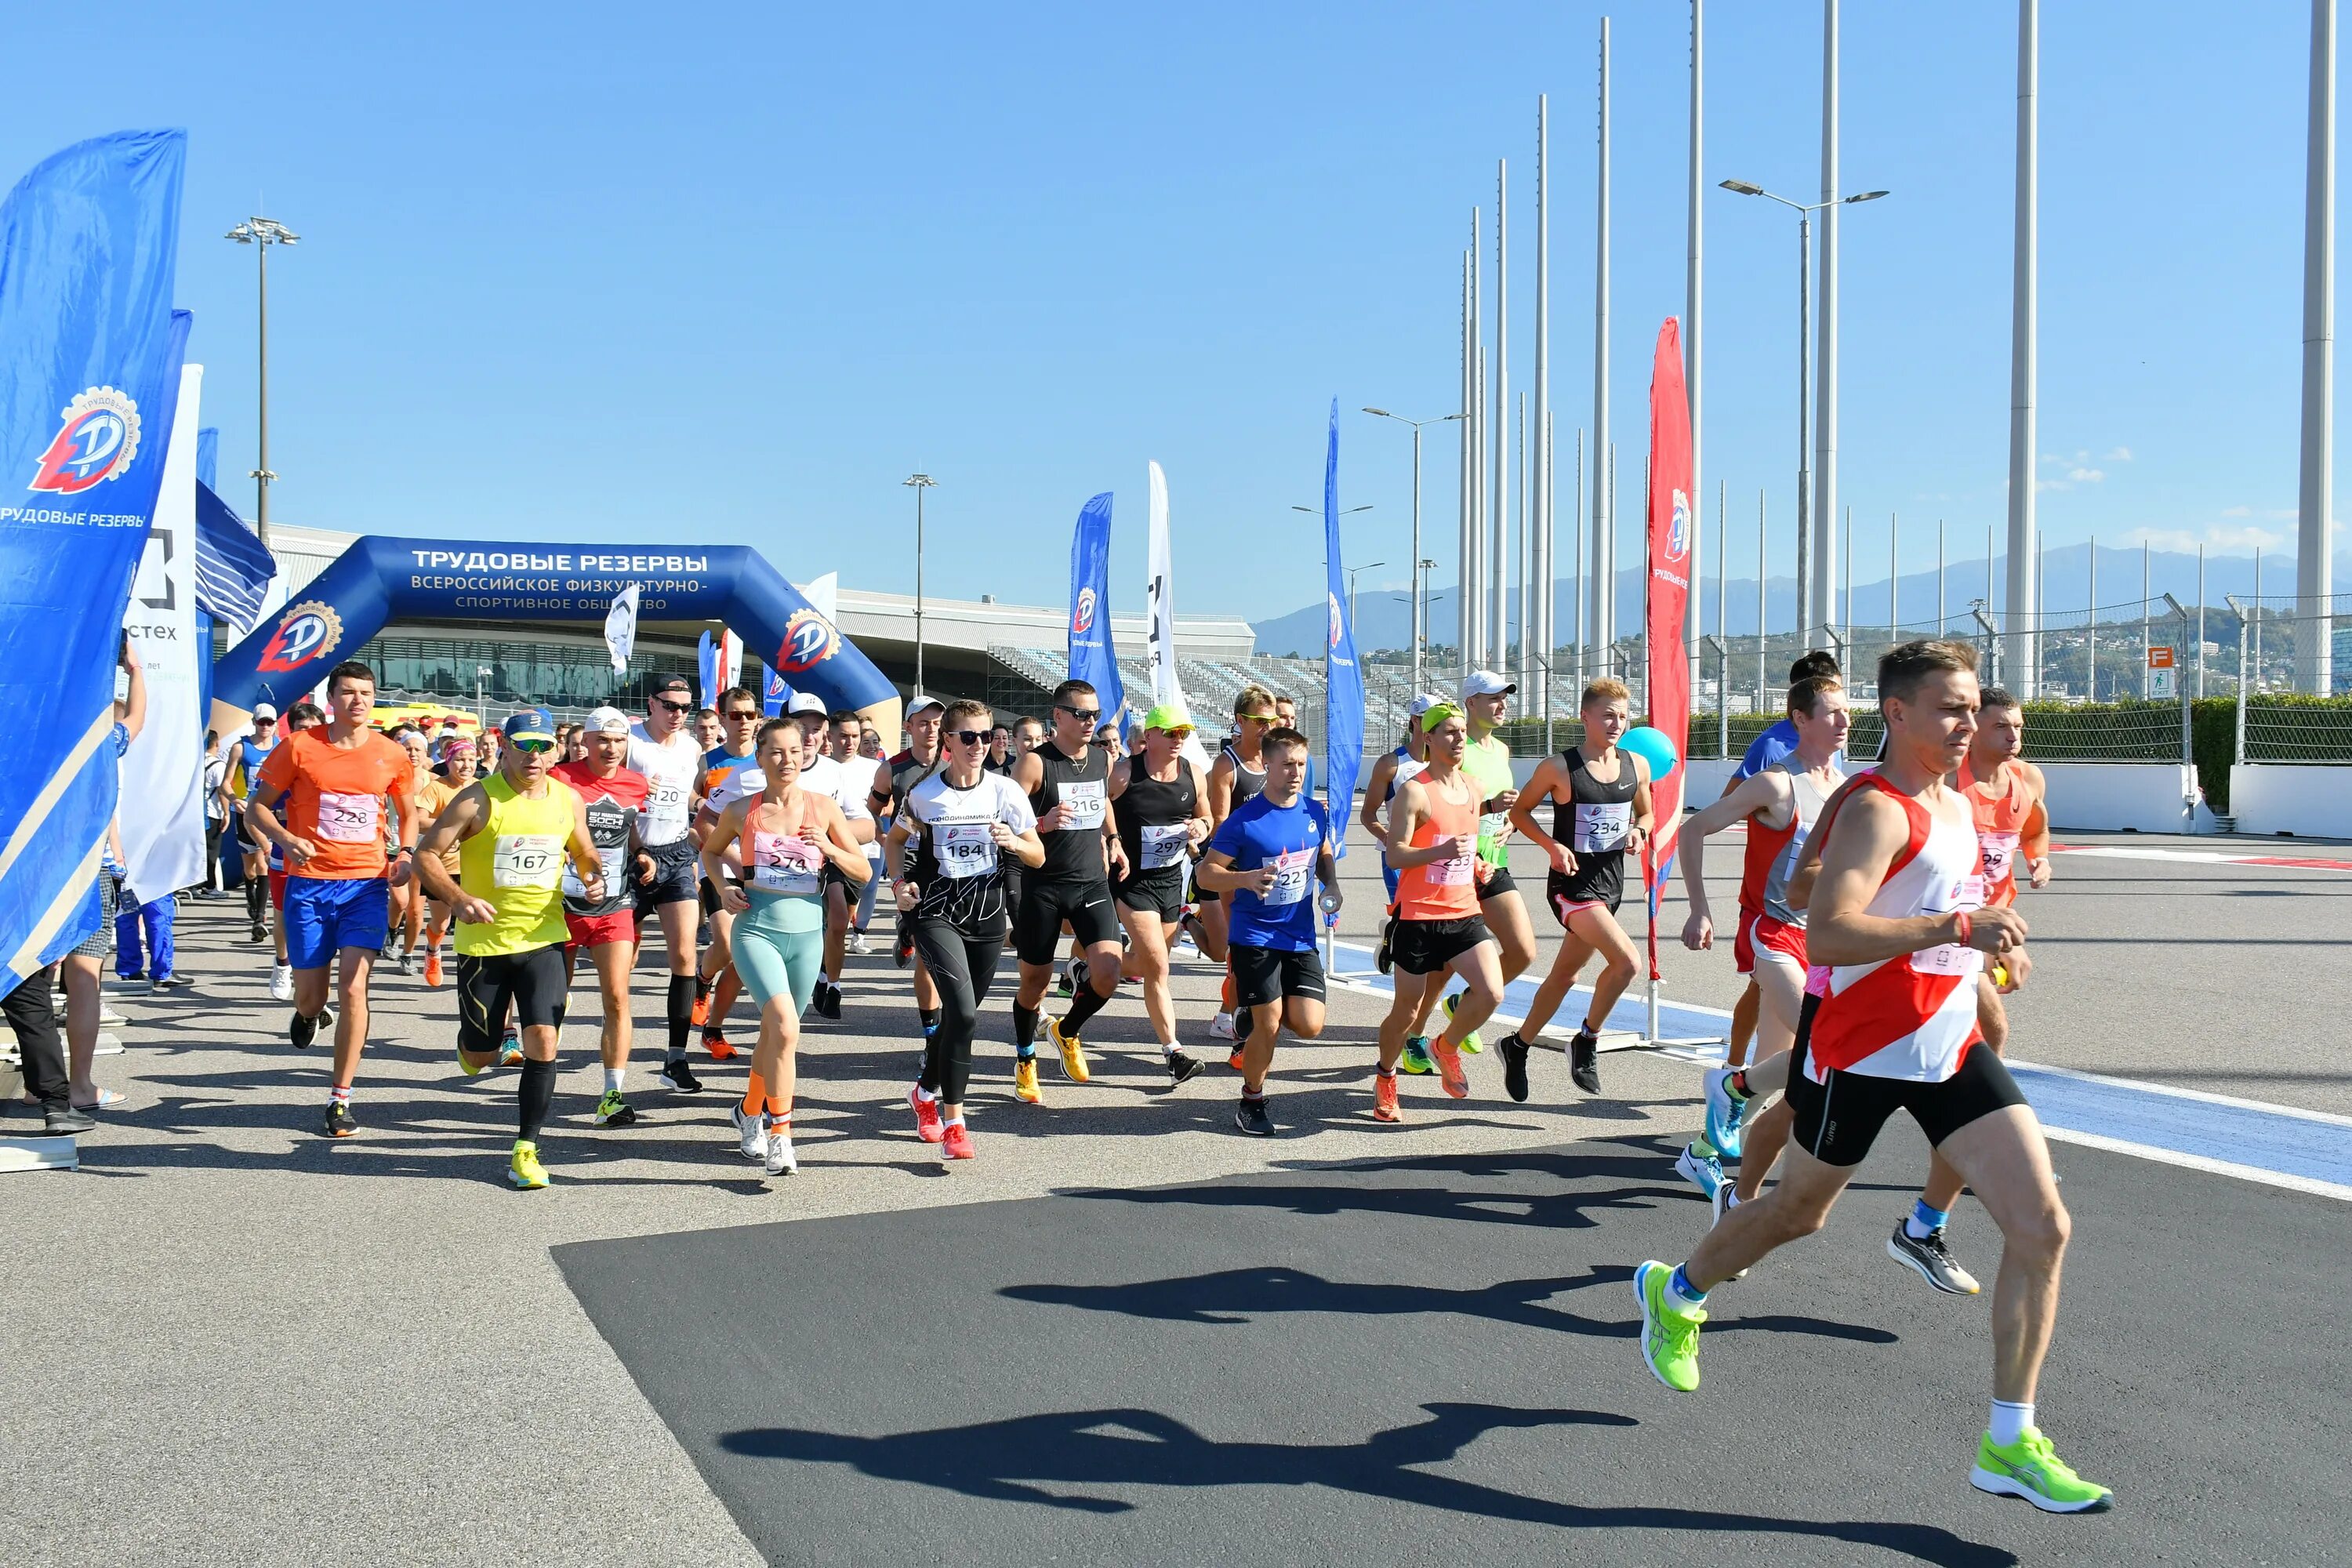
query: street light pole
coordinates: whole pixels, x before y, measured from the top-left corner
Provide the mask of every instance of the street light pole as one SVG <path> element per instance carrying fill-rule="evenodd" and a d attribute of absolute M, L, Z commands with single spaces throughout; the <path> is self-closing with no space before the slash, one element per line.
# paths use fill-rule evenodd
<path fill-rule="evenodd" d="M 916 649 L 914 691 L 918 696 L 924 693 L 924 492 L 937 483 L 927 473 L 918 472 L 902 481 L 903 485 L 917 489 L 917 532 L 915 615 L 915 637 Z"/>
<path fill-rule="evenodd" d="M 1372 416 L 1392 419 L 1411 426 L 1412 460 L 1412 559 L 1421 561 L 1422 427 L 1427 424 L 1463 421 L 1467 415 L 1458 413 L 1416 421 L 1378 407 L 1365 406 L 1362 411 Z M 1420 689 L 1425 624 L 1424 606 L 1418 588 L 1412 597 L 1412 614 L 1413 684 L 1416 693 Z"/>
<path fill-rule="evenodd" d="M 1384 560 L 1346 568 L 1349 579 L 1349 620 L 1351 632 L 1357 627 L 1357 577 L 1360 573 L 1385 565 Z"/>
<path fill-rule="evenodd" d="M 1808 641 L 1816 624 L 1826 631 L 1834 625 L 1836 606 L 1831 585 L 1833 581 L 1828 531 L 1825 527 L 1816 540 L 1808 525 L 1811 515 L 1830 504 L 1825 499 L 1816 505 L 1808 468 L 1807 426 L 1810 373 L 1807 320 L 1811 306 L 1811 215 L 1832 207 L 1876 200 L 1891 193 L 1882 189 L 1803 205 L 1746 181 L 1728 179 L 1719 182 L 1720 187 L 1738 195 L 1766 197 L 1800 213 L 1800 366 L 1799 431 L 1801 452 L 1797 489 L 1798 546 L 1798 630 Z M 1809 569 L 1822 581 L 1816 586 L 1809 576 Z M 1828 405 L 1833 412 L 1834 392 Z M 1825 218 L 1824 243 L 1828 242 Z"/>
<path fill-rule="evenodd" d="M 271 245 L 294 245 L 299 237 L 280 222 L 257 216 L 229 230 L 224 237 L 257 247 L 258 266 L 258 375 L 257 468 L 249 475 L 257 479 L 256 528 L 263 546 L 268 545 L 268 485 L 277 478 L 268 464 L 268 321 L 267 257 Z"/>

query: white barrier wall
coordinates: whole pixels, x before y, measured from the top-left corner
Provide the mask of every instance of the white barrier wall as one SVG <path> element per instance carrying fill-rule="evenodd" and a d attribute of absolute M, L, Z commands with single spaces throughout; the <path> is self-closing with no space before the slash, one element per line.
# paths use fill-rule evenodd
<path fill-rule="evenodd" d="M 2352 838 L 2352 768 L 2330 765 L 2240 764 L 2231 768 L 2231 806 L 2237 831 L 2243 833 L 2290 834 L 2299 837 Z"/>
<path fill-rule="evenodd" d="M 2193 769 L 2176 763 L 2039 763 L 2049 784 L 2048 809 L 2053 828 L 2063 829 L 2179 833 L 2192 830 L 2185 804 L 2195 797 Z"/>

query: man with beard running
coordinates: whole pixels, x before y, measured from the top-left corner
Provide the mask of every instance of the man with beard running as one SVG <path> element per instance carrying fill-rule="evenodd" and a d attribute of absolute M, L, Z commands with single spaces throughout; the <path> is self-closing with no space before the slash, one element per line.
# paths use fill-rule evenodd
<path fill-rule="evenodd" d="M 1201 1070 L 1201 1063 L 1178 1047 L 1170 976 L 1169 943 L 1180 928 L 1190 855 L 1205 840 L 1209 831 L 1205 783 L 1197 765 L 1182 753 L 1194 728 L 1182 709 L 1164 704 L 1154 707 L 1143 719 L 1144 749 L 1139 755 L 1121 758 L 1111 768 L 1108 789 L 1126 859 L 1125 874 L 1112 890 L 1118 915 L 1130 939 L 1124 973 L 1141 983 L 1148 1015 L 1173 1083 L 1182 1084 Z"/>
<path fill-rule="evenodd" d="M 1047 1024 L 1069 1079 L 1083 1084 L 1092 1076 L 1079 1037 L 1086 1024 L 1114 994 L 1121 975 L 1120 928 L 1111 895 L 1111 874 L 1125 878 L 1129 864 L 1107 791 L 1113 759 L 1092 740 L 1102 715 L 1095 688 L 1081 679 L 1063 681 L 1052 694 L 1053 737 L 1015 762 L 1010 778 L 1027 796 L 1046 856 L 1040 868 L 1024 873 L 1013 930 L 1020 975 L 1013 1008 L 1016 1096 L 1030 1104 L 1043 1103 L 1036 1070 L 1034 1036 L 1062 929 L 1066 922 L 1086 954 L 1073 972 L 1076 995 L 1068 1015 Z"/>
<path fill-rule="evenodd" d="M 644 847 L 655 863 L 654 876 L 635 889 L 636 915 L 641 929 L 650 920 L 659 924 L 667 955 L 668 979 L 666 1003 L 667 1057 L 659 1076 L 678 1092 L 698 1092 L 701 1087 L 687 1060 L 696 995 L 699 884 L 698 857 L 690 831 L 693 803 L 704 752 L 690 723 L 696 709 L 687 678 L 671 674 L 653 679 L 646 719 L 634 726 L 626 766 L 646 778 L 649 789 L 640 826 Z"/>
<path fill-rule="evenodd" d="M 455 910 L 457 924 L 459 1069 L 471 1078 L 498 1059 L 503 1021 L 511 1014 L 520 1027 L 523 1054 L 518 1093 L 519 1124 L 508 1175 L 518 1189 L 535 1190 L 549 1185 L 537 1142 L 550 1112 L 557 1070 L 558 1037 L 568 980 L 564 873 L 568 862 L 589 903 L 602 903 L 606 892 L 603 865 L 581 795 L 550 774 L 558 744 L 552 718 L 542 709 L 517 711 L 500 726 L 504 743 L 498 772 L 467 787 L 439 814 L 426 837 L 420 868 L 429 888 Z M 459 852 L 460 875 L 451 880 L 439 856 L 453 847 Z"/>

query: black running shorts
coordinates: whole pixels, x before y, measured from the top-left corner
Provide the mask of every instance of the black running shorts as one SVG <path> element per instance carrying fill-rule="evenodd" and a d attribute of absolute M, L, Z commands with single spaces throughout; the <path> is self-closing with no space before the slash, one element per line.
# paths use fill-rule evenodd
<path fill-rule="evenodd" d="M 699 858 L 691 838 L 682 838 L 667 845 L 647 847 L 646 853 L 654 860 L 655 873 L 651 883 L 633 882 L 639 919 L 648 918 L 662 905 L 698 901 L 701 881 Z"/>
<path fill-rule="evenodd" d="M 1116 903 L 1136 912 L 1154 914 L 1164 924 L 1174 925 L 1180 919 L 1184 904 L 1185 875 L 1181 867 L 1168 867 L 1142 872 L 1118 883 L 1113 893 Z"/>
<path fill-rule="evenodd" d="M 459 955 L 455 967 L 459 1011 L 458 1044 L 467 1054 L 478 1056 L 493 1053 L 499 1045 L 499 1026 L 509 1020 L 521 1027 L 554 1026 L 570 981 L 564 945 L 560 942 L 512 954 Z"/>
<path fill-rule="evenodd" d="M 1051 965 L 1060 947 L 1062 924 L 1066 921 L 1082 947 L 1120 941 L 1121 933 L 1107 878 L 1082 882 L 1046 881 L 1034 869 L 1025 876 L 1013 926 L 1017 961 L 1028 965 Z"/>
<path fill-rule="evenodd" d="M 1397 919 L 1392 924 L 1389 942 L 1394 968 L 1411 974 L 1421 975 L 1445 969 L 1457 956 L 1494 939 L 1482 917 L 1471 916 L 1466 918 L 1433 921 Z"/>
<path fill-rule="evenodd" d="M 1843 1167 L 1858 1166 L 1867 1155 L 1883 1126 L 1898 1110 L 1907 1111 L 1934 1146 L 1983 1116 L 2028 1102 L 2000 1057 L 1980 1042 L 1969 1047 L 1955 1076 L 1938 1082 L 1883 1078 L 1830 1068 L 1823 1083 L 1813 1083 L 1803 1056 L 1809 1031 L 1801 1031 L 1785 1092 L 1794 1118 L 1791 1136 L 1798 1144 L 1827 1164 Z M 1815 998 L 1808 995 L 1803 1022 L 1809 1026 Z"/>
<path fill-rule="evenodd" d="M 1507 867 L 1496 867 L 1486 881 L 1478 885 L 1478 897 L 1482 903 L 1507 893 L 1514 893 L 1517 891 L 1515 880 Z"/>
<path fill-rule="evenodd" d="M 1286 998 L 1326 1000 L 1325 974 L 1318 953 L 1313 950 L 1297 951 L 1235 945 L 1228 949 L 1238 1005 L 1251 1007 L 1270 1005 Z"/>

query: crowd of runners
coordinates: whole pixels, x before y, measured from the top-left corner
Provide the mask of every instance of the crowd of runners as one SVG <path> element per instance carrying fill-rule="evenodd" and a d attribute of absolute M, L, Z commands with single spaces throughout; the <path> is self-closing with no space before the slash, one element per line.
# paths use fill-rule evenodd
<path fill-rule="evenodd" d="M 966 1101 L 1004 946 L 1015 958 L 1006 1026 L 1015 1100 L 1041 1105 L 1040 1030 L 1068 1084 L 1091 1081 L 1087 1027 L 1125 989 L 1140 1002 L 1171 1086 L 1205 1071 L 1185 1045 L 1169 976 L 1180 953 L 1223 970 L 1220 1008 L 1200 1026 L 1237 1079 L 1234 1124 L 1252 1135 L 1277 1131 L 1265 1088 L 1280 1037 L 1318 1037 L 1327 1003 L 1319 936 L 1341 908 L 1335 823 L 1309 792 L 1309 745 L 1283 698 L 1247 687 L 1211 761 L 1185 711 L 1157 706 L 1119 736 L 1087 682 L 1057 686 L 1047 716 L 1003 723 L 982 702 L 913 697 L 895 756 L 869 721 L 802 694 L 777 718 L 742 687 L 699 710 L 684 677 L 655 679 L 639 715 L 604 706 L 572 726 L 529 708 L 480 734 L 373 726 L 373 672 L 354 660 L 329 674 L 322 704 L 255 711 L 253 731 L 225 750 L 219 801 L 244 858 L 250 936 L 275 944 L 270 983 L 298 1050 L 331 1031 L 332 1078 L 320 1131 L 351 1137 L 373 975 L 385 963 L 456 993 L 457 1070 L 516 1069 L 518 1110 L 509 1181 L 537 1190 L 571 995 L 593 992 L 600 1012 L 597 1127 L 635 1122 L 628 1078 L 642 950 L 661 948 L 664 1094 L 701 1095 L 694 1052 L 730 1060 L 730 1019 L 746 1000 L 756 1041 L 726 1114 L 740 1154 L 776 1176 L 798 1170 L 791 1128 L 803 1027 L 840 1017 L 845 957 L 867 952 L 876 912 L 912 994 L 922 1066 L 906 1095 L 914 1134 L 952 1163 L 975 1157 Z M 2007 995 L 2032 973 L 2016 895 L 2050 879 L 2047 818 L 2016 701 L 1979 687 L 1969 646 L 1932 640 L 1891 650 L 1875 671 L 1885 749 L 1874 765 L 1848 765 L 1852 712 L 1835 661 L 1810 654 L 1791 670 L 1786 713 L 1679 835 L 1691 950 L 1717 941 L 1704 871 L 1711 836 L 1743 829 L 1734 961 L 1748 980 L 1725 1066 L 1706 1074 L 1704 1127 L 1674 1164 L 1710 1202 L 1714 1221 L 1685 1261 L 1635 1268 L 1643 1359 L 1667 1387 L 1694 1391 L 1708 1294 L 1822 1221 L 1889 1117 L 1907 1110 L 1935 1147 L 1918 1195 L 1886 1250 L 1939 1292 L 1979 1292 L 1948 1240 L 1964 1184 L 2001 1232 L 1993 1406 L 1971 1479 L 2055 1511 L 2104 1509 L 2110 1498 L 2061 1463 L 2034 1425 L 2034 1383 L 2051 1335 L 2068 1224 L 2036 1120 L 2003 1064 Z M 1561 934 L 1552 964 L 1496 1047 L 1505 1094 L 1528 1100 L 1534 1043 L 1593 967 L 1565 1057 L 1572 1085 L 1600 1094 L 1599 1035 L 1641 965 L 1619 919 L 1627 859 L 1655 829 L 1649 762 L 1619 743 L 1633 722 L 1631 692 L 1607 677 L 1582 690 L 1579 741 L 1516 778 L 1502 735 L 1513 686 L 1476 670 L 1454 696 L 1417 698 L 1398 744 L 1374 760 L 1357 819 L 1380 847 L 1387 897 L 1377 962 L 1392 991 L 1369 1084 L 1374 1121 L 1402 1122 L 1400 1075 L 1429 1075 L 1455 1100 L 1473 1092 L 1465 1059 L 1538 952 L 1533 918 L 1507 862 L 1514 836 L 1549 859 L 1541 900 Z"/>

